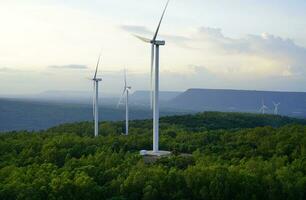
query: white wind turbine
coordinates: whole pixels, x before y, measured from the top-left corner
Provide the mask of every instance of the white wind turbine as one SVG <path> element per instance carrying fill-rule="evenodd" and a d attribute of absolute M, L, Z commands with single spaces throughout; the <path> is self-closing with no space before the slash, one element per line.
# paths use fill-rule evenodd
<path fill-rule="evenodd" d="M 158 25 L 155 33 L 152 39 L 148 39 L 137 35 L 134 35 L 139 39 L 146 43 L 150 43 L 151 45 L 151 84 L 151 109 L 152 107 L 152 102 L 153 104 L 153 150 L 152 154 L 155 155 L 161 155 L 169 153 L 170 152 L 159 151 L 159 47 L 165 45 L 165 41 L 161 40 L 157 40 L 157 38 L 162 21 L 167 8 L 169 3 L 169 0 L 168 0 L 164 9 Z M 152 96 L 153 84 L 154 82 L 154 92 Z M 153 72 L 154 74 L 154 81 L 153 78 Z M 155 63 L 155 69 L 154 66 L 154 61 Z M 141 153 L 144 154 L 146 153 Z"/>
<path fill-rule="evenodd" d="M 128 135 L 129 133 L 129 94 L 131 90 L 131 86 L 129 86 L 127 85 L 127 81 L 126 68 L 124 71 L 124 87 L 123 92 L 118 103 L 117 107 L 119 107 L 119 106 L 121 102 L 124 97 L 124 95 L 126 95 L 125 98 L 125 104 L 126 114 L 125 135 Z"/>
<path fill-rule="evenodd" d="M 268 107 L 264 104 L 264 100 L 262 100 L 262 107 L 258 110 L 263 114 L 267 113 L 266 112 L 267 109 L 268 111 Z"/>
<path fill-rule="evenodd" d="M 94 126 L 94 134 L 96 138 L 99 134 L 99 119 L 98 100 L 99 98 L 98 93 L 98 85 L 101 80 L 102 82 L 102 79 L 101 78 L 97 78 L 98 69 L 100 61 L 101 55 L 100 53 L 97 63 L 95 73 L 92 79 L 93 83 L 93 108 Z"/>
<path fill-rule="evenodd" d="M 273 102 L 274 108 L 274 114 L 277 115 L 278 115 L 279 109 L 278 109 L 280 105 L 280 103 L 277 103 Z"/>

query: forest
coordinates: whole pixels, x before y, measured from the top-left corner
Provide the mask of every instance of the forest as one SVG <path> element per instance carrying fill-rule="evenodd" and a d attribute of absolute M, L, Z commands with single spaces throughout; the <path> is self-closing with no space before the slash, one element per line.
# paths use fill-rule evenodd
<path fill-rule="evenodd" d="M 55 200 L 78 199 L 135 200 L 142 199 L 146 200 L 163 199 L 203 199 L 208 200 L 231 199 L 274 199 L 280 200 L 284 199 L 301 200 L 306 199 L 306 120 L 270 115 L 206 112 L 193 115 L 175 116 L 161 118 L 160 129 L 160 149 L 172 151 L 171 157 L 164 157 L 152 162 L 146 162 L 144 158 L 138 154 L 141 149 L 152 149 L 152 120 L 136 120 L 130 122 L 130 136 L 122 136 L 124 122 L 101 122 L 99 127 L 101 135 L 97 138 L 93 138 L 93 122 L 85 122 L 65 124 L 42 131 L 14 131 L 0 134 L 0 199 L 26 199 L 31 200 L 48 199 Z"/>

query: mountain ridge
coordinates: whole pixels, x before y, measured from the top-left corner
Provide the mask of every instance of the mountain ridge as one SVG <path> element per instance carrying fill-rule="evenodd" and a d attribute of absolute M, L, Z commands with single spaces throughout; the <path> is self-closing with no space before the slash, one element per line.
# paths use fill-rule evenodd
<path fill-rule="evenodd" d="M 261 107 L 263 102 L 270 108 L 268 113 L 273 113 L 274 109 L 273 102 L 280 102 L 281 104 L 279 110 L 281 115 L 286 115 L 294 117 L 306 117 L 306 92 L 287 92 L 271 91 L 249 90 L 216 89 L 201 89 L 195 88 L 193 89 L 189 89 L 184 92 L 168 102 L 168 107 L 184 108 L 188 110 L 199 111 L 212 111 L 235 112 L 259 112 L 259 108 Z"/>

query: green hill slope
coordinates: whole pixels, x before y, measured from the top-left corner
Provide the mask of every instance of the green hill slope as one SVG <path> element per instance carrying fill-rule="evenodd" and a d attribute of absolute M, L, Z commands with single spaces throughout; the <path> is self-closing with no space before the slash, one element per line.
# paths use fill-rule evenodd
<path fill-rule="evenodd" d="M 17 132 L 0 135 L 0 199 L 175 199 L 306 199 L 306 130 L 305 121 L 275 116 L 267 116 L 243 114 L 203 113 L 191 116 L 162 117 L 160 145 L 162 149 L 170 150 L 175 154 L 168 158 L 163 158 L 152 164 L 145 164 L 142 157 L 138 153 L 140 149 L 151 149 L 151 124 L 149 120 L 131 122 L 131 136 L 121 136 L 123 122 L 106 122 L 100 124 L 100 130 L 103 135 L 97 138 L 91 137 L 92 129 L 90 123 L 67 124 L 52 128 L 43 132 Z M 180 153 L 191 153 L 193 156 L 180 156 Z"/>
<path fill-rule="evenodd" d="M 223 129 L 227 130 L 232 129 L 251 128 L 269 126 L 274 127 L 278 127 L 283 126 L 289 124 L 299 124 L 306 125 L 306 119 L 299 119 L 282 116 L 268 115 L 264 115 L 244 113 L 232 113 L 210 112 L 205 112 L 192 115 L 182 115 L 163 117 L 160 120 L 160 126 L 162 131 L 166 130 L 173 126 L 187 131 L 197 132 L 201 131 L 210 130 L 216 130 Z M 65 124 L 51 128 L 47 132 L 65 132 L 76 133 L 80 135 L 92 135 L 93 131 L 93 127 L 92 123 L 86 122 L 80 122 L 82 123 Z M 111 134 L 109 133 L 118 134 L 124 132 L 124 122 L 106 122 L 101 124 L 101 134 Z M 152 120 L 136 120 L 130 122 L 131 127 L 134 132 L 138 133 L 145 132 L 151 130 L 152 126 Z"/>

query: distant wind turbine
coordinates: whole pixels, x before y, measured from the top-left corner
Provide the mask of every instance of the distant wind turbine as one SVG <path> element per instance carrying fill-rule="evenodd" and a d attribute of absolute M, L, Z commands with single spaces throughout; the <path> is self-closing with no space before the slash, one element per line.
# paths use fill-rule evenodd
<path fill-rule="evenodd" d="M 151 109 L 152 107 L 152 102 L 153 104 L 153 154 L 159 155 L 164 152 L 159 152 L 159 47 L 165 45 L 165 41 L 159 40 L 157 40 L 157 38 L 162 21 L 167 8 L 169 3 L 169 0 L 168 0 L 164 9 L 158 25 L 154 35 L 152 39 L 148 39 L 137 35 L 134 36 L 136 37 L 142 41 L 146 43 L 150 43 L 151 45 L 151 74 L 150 78 L 151 90 L 151 98 L 150 96 L 151 104 Z M 154 96 L 152 96 L 153 85 L 153 81 L 154 83 Z M 154 58 L 155 60 L 155 69 L 154 66 Z M 153 79 L 153 72 L 154 74 L 154 81 Z"/>
<path fill-rule="evenodd" d="M 129 133 L 129 93 L 131 89 L 131 88 L 132 87 L 127 85 L 127 81 L 126 68 L 124 71 L 124 87 L 123 92 L 118 103 L 117 107 L 119 107 L 119 106 L 121 102 L 124 97 L 124 95 L 126 95 L 125 98 L 125 102 L 126 116 L 125 135 L 128 135 Z"/>
<path fill-rule="evenodd" d="M 102 82 L 102 79 L 101 78 L 97 78 L 98 69 L 100 61 L 101 55 L 100 53 L 97 63 L 95 73 L 92 79 L 93 83 L 93 108 L 94 126 L 94 134 L 96 138 L 99 134 L 99 116 L 98 111 L 99 113 L 98 106 L 99 102 L 98 101 L 99 98 L 98 93 L 98 85 L 101 80 Z"/>
<path fill-rule="evenodd" d="M 274 114 L 277 115 L 278 115 L 279 109 L 278 109 L 280 105 L 280 103 L 277 103 L 273 102 L 274 108 Z"/>
<path fill-rule="evenodd" d="M 264 104 L 264 100 L 262 100 L 262 107 L 258 110 L 263 114 L 267 113 L 266 112 L 267 109 L 268 111 L 268 107 Z"/>

